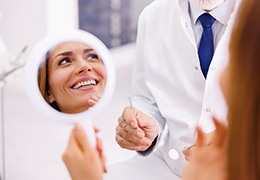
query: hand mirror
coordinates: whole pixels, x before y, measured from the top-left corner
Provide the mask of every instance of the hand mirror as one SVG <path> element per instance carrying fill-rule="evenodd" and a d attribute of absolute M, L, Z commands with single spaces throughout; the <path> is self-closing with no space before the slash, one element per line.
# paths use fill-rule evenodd
<path fill-rule="evenodd" d="M 73 30 L 75 31 L 65 32 L 57 34 L 48 35 L 38 42 L 29 55 L 26 66 L 27 90 L 29 97 L 34 105 L 41 112 L 47 115 L 52 119 L 65 123 L 72 123 L 84 121 L 86 132 L 91 144 L 95 146 L 95 136 L 91 119 L 105 107 L 109 101 L 113 93 L 115 82 L 115 72 L 113 62 L 110 53 L 104 44 L 94 35 L 82 30 Z"/>

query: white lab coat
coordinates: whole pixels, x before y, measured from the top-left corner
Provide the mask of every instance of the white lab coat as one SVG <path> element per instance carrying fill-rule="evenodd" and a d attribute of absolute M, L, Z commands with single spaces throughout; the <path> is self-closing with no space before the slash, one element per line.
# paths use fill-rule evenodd
<path fill-rule="evenodd" d="M 223 120 L 226 120 L 226 105 L 219 87 L 218 79 L 220 74 L 228 61 L 228 45 L 233 18 L 232 16 L 225 33 L 216 48 L 215 53 L 210 66 L 206 81 L 201 71 L 195 39 L 188 12 L 188 0 L 156 0 L 143 11 L 139 19 L 136 58 L 134 65 L 133 78 L 133 84 L 134 92 L 133 105 L 138 109 L 148 114 L 156 120 L 161 130 L 167 125 L 169 130 L 163 140 L 163 144 L 159 145 L 155 154 L 164 161 L 174 174 L 181 175 L 185 162 L 182 152 L 184 148 L 194 144 L 196 136 L 196 126 L 199 125 L 207 132 L 214 130 L 211 118 L 213 114 Z M 139 171 L 142 165 L 136 164 L 136 171 L 142 178 L 142 172 Z M 152 176 L 144 179 L 160 179 L 161 175 L 158 172 L 159 177 Z M 175 152 L 175 159 L 171 158 L 169 152 Z M 164 173 L 164 169 L 158 164 L 158 170 Z M 150 165 L 147 164 L 148 171 Z M 148 155 L 150 152 L 143 154 Z M 153 156 L 153 153 L 148 156 Z"/>

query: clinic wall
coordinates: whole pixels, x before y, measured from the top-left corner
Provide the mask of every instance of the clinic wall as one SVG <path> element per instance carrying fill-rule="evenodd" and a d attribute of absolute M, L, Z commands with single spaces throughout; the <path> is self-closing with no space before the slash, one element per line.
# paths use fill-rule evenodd
<path fill-rule="evenodd" d="M 2 17 L 0 20 L 0 33 L 9 51 L 15 54 L 19 52 L 25 45 L 31 46 L 43 36 L 46 32 L 46 1 L 24 0 L 0 0 L 0 12 L 2 13 Z"/>

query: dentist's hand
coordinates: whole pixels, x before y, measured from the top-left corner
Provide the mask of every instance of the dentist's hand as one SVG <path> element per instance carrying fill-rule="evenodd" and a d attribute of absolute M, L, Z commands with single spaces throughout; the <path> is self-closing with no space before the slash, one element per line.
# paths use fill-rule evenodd
<path fill-rule="evenodd" d="M 155 138 L 157 137 L 158 133 L 158 128 L 156 122 L 151 118 L 140 111 L 139 112 L 136 108 L 126 107 L 123 112 L 121 116 L 118 119 L 118 124 L 116 128 L 116 140 L 120 147 L 125 148 L 130 150 L 143 151 L 147 150 L 151 145 Z"/>

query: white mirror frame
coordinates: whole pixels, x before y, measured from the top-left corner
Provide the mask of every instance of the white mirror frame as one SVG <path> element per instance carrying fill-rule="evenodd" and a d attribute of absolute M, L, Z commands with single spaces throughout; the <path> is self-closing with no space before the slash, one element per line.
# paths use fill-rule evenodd
<path fill-rule="evenodd" d="M 81 121 L 84 121 L 84 124 L 88 123 L 91 128 L 93 127 L 90 119 L 92 119 L 97 113 L 102 111 L 106 106 L 110 100 L 113 94 L 115 85 L 115 70 L 113 60 L 106 46 L 95 36 L 85 31 L 79 30 L 75 30 L 71 31 L 48 35 L 38 42 L 32 50 L 29 55 L 26 64 L 25 70 L 27 82 L 27 91 L 29 98 L 32 102 L 35 107 L 42 113 L 49 116 L 52 119 L 65 123 L 73 123 Z M 96 51 L 103 61 L 106 69 L 106 83 L 104 91 L 102 96 L 97 104 L 93 107 L 83 112 L 74 114 L 69 114 L 60 112 L 56 110 L 47 103 L 40 92 L 38 85 L 38 70 L 48 51 L 58 44 L 67 41 L 76 41 L 84 43 L 91 47 Z"/>

